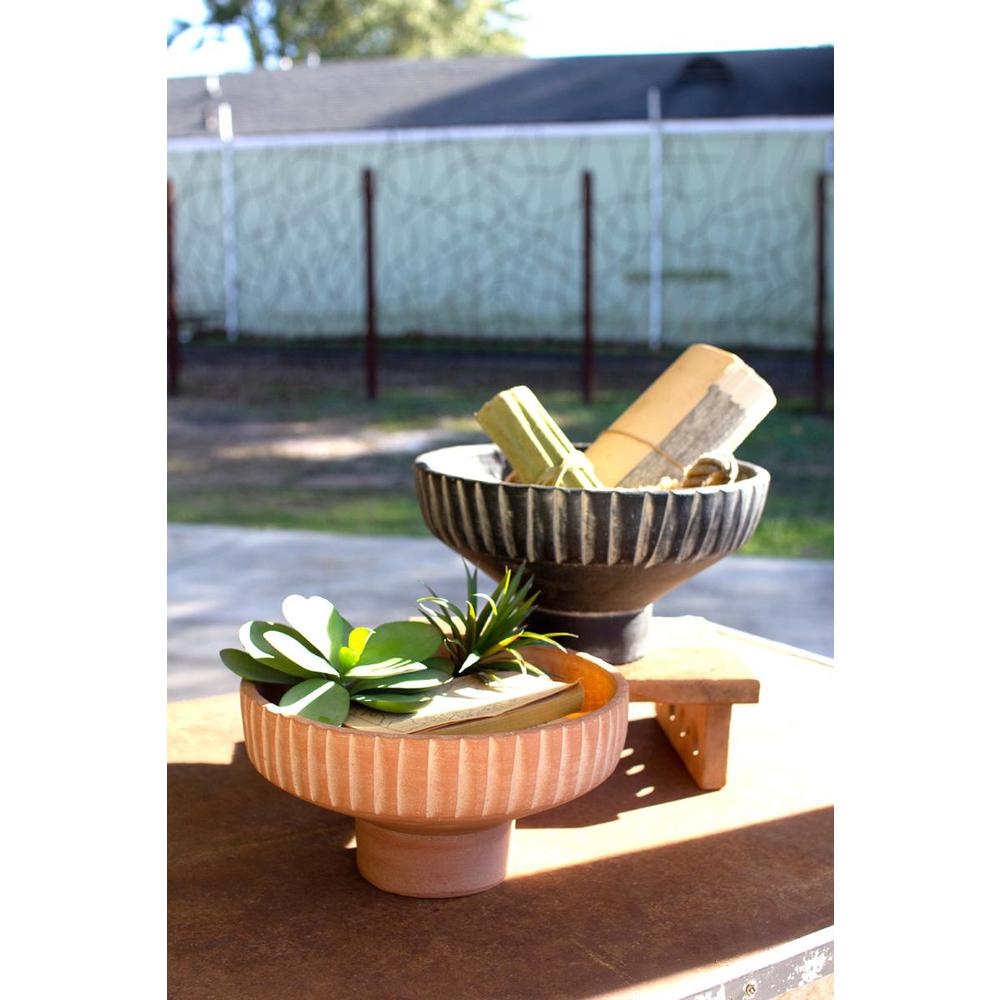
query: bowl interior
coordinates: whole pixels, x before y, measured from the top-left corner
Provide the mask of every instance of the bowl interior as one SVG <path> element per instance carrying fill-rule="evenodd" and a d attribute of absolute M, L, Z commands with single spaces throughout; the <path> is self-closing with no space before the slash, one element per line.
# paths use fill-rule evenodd
<path fill-rule="evenodd" d="M 512 470 L 510 464 L 497 446 L 492 444 L 475 444 L 471 445 L 457 445 L 433 450 L 419 455 L 416 460 L 417 465 L 433 473 L 458 479 L 494 483 L 504 482 L 506 486 L 516 489 L 524 489 L 530 487 L 535 490 L 550 491 L 578 490 L 574 487 L 557 487 L 505 482 Z M 664 491 L 654 486 L 647 487 L 605 488 L 598 490 L 585 489 L 579 492 L 617 493 L 629 495 L 651 493 L 664 496 Z M 737 482 L 742 482 L 759 475 L 761 470 L 752 464 L 739 460 Z M 718 492 L 727 488 L 727 484 L 714 486 L 692 487 L 672 491 L 681 494 Z M 573 446 L 582 451 L 589 447 L 590 442 L 575 442 Z"/>
<path fill-rule="evenodd" d="M 561 651 L 553 647 L 537 646 L 524 649 L 523 654 L 528 661 L 544 670 L 555 679 L 568 682 L 579 680 L 583 686 L 584 700 L 579 714 L 588 714 L 603 708 L 611 702 L 623 683 L 619 677 L 571 650 Z M 253 686 L 264 701 L 277 704 L 287 688 L 280 685 L 258 683 Z M 465 735 L 449 737 L 444 733 L 436 738 L 466 739 L 475 738 L 488 738 Z M 434 733 L 427 733 L 398 738 L 430 737 Z M 559 724 L 558 719 L 544 725 Z M 312 726 L 325 724 L 311 722 Z M 348 729 L 344 732 L 355 732 Z"/>
<path fill-rule="evenodd" d="M 598 666 L 588 659 L 572 651 L 561 651 L 549 646 L 541 645 L 524 649 L 523 654 L 528 661 L 544 670 L 557 680 L 568 681 L 580 680 L 584 691 L 584 700 L 581 712 L 586 713 L 596 711 L 611 702 L 622 683 L 618 676 Z"/>

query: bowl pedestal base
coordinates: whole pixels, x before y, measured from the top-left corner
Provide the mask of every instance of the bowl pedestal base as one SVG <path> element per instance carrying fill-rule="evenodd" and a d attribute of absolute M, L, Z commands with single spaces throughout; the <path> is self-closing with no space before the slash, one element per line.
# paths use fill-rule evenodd
<path fill-rule="evenodd" d="M 356 822 L 357 865 L 362 876 L 377 888 L 390 893 L 419 898 L 443 898 L 469 895 L 487 890 L 505 879 L 513 821 L 506 821 L 496 825 L 472 830 L 433 832 L 392 828 L 358 818 Z"/>
<path fill-rule="evenodd" d="M 585 652 L 607 663 L 616 664 L 628 663 L 642 658 L 647 651 L 653 606 L 649 604 L 636 610 L 620 612 L 578 612 L 536 607 L 529 618 L 528 628 L 539 633 L 566 632 L 576 637 L 561 639 L 562 643 L 580 652 Z"/>

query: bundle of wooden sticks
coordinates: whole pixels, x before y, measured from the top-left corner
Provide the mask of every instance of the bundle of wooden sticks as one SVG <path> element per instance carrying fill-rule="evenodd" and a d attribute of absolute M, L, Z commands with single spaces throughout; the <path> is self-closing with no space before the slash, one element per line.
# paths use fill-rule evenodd
<path fill-rule="evenodd" d="M 740 468 L 733 453 L 777 403 L 775 394 L 767 383 L 735 354 L 701 343 L 688 348 L 583 452 L 575 448 L 528 386 L 513 387 L 494 396 L 475 414 L 480 424 L 506 456 L 512 467 L 511 478 L 521 483 L 596 489 L 619 488 L 649 488 L 670 489 L 709 486 L 735 481 Z"/>

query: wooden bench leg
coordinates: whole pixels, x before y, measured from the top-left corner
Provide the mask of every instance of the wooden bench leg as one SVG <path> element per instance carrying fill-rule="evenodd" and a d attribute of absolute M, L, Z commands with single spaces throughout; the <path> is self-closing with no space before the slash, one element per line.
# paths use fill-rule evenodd
<path fill-rule="evenodd" d="M 726 781 L 729 735 L 732 705 L 727 703 L 715 704 L 676 704 L 656 703 L 656 716 L 659 724 L 697 785 L 704 790 L 716 790 L 722 788 Z"/>

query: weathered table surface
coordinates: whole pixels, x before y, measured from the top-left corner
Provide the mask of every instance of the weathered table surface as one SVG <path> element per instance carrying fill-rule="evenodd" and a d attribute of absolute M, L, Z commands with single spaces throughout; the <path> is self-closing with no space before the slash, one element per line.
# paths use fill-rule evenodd
<path fill-rule="evenodd" d="M 548 1000 L 591 997 L 771 998 L 795 988 L 795 1000 L 832 996 L 832 843 L 833 673 L 828 660 L 730 632 L 761 684 L 760 703 L 733 709 L 728 782 L 720 791 L 699 791 L 655 722 L 653 704 L 631 704 L 628 738 L 620 766 L 606 783 L 578 801 L 517 822 L 507 882 L 482 894 L 457 899 L 417 900 L 384 894 L 360 878 L 353 859 L 353 820 L 295 799 L 267 783 L 251 766 L 244 750 L 237 694 L 169 704 L 169 995 L 176 1000 L 331 998 L 406 1000 Z"/>

